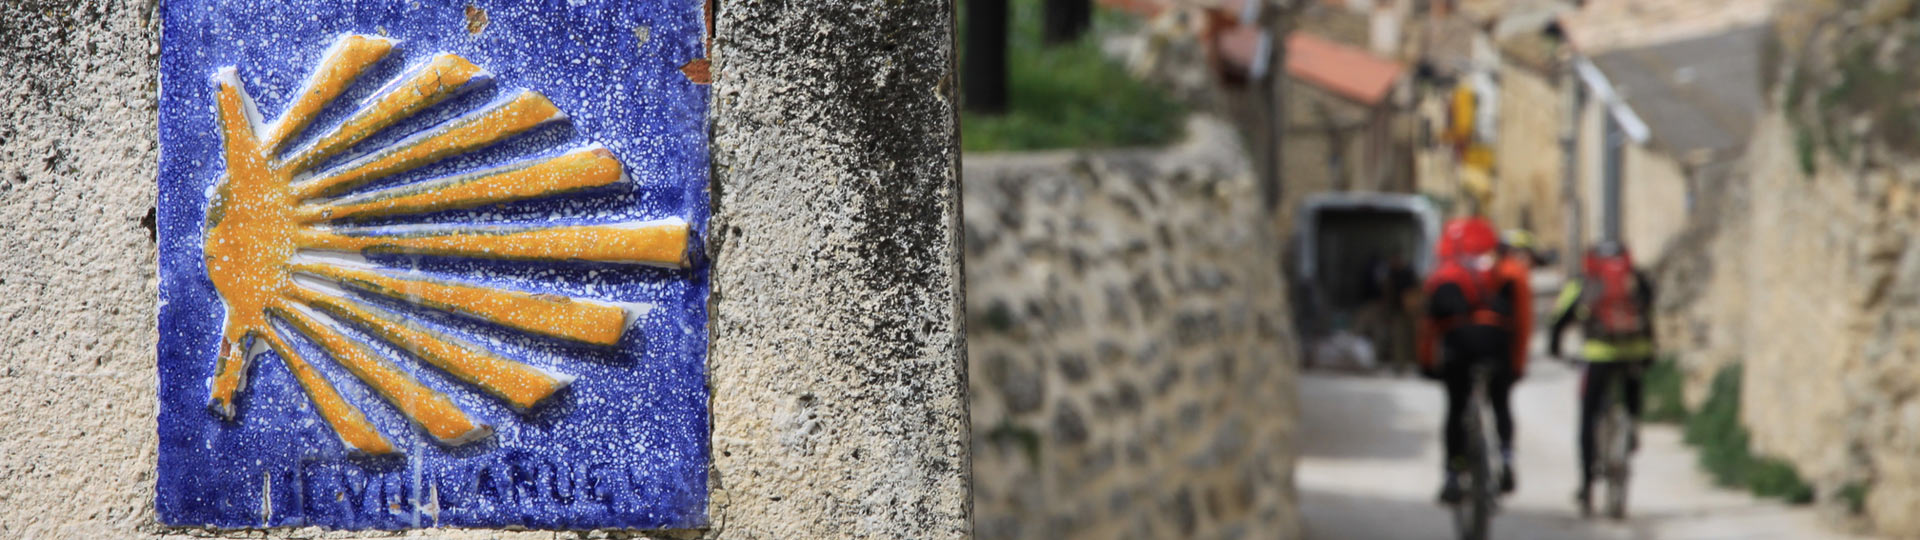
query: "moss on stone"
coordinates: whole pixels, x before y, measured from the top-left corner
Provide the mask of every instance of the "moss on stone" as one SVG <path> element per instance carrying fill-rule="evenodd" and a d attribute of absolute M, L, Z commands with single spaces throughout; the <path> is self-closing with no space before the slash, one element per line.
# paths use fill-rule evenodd
<path fill-rule="evenodd" d="M 1865 513 L 1866 500 L 1872 486 L 1870 482 L 1856 481 L 1843 485 L 1836 493 L 1837 497 L 1844 502 L 1849 513 L 1853 515 L 1861 515 Z"/>

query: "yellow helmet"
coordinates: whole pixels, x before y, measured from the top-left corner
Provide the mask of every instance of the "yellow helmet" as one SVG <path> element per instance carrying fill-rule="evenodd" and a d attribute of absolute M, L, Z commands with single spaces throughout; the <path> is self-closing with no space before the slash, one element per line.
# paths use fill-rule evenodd
<path fill-rule="evenodd" d="M 1501 243 L 1506 245 L 1511 248 L 1527 250 L 1532 249 L 1534 242 L 1533 234 L 1523 229 L 1510 229 L 1503 232 L 1501 236 Z"/>

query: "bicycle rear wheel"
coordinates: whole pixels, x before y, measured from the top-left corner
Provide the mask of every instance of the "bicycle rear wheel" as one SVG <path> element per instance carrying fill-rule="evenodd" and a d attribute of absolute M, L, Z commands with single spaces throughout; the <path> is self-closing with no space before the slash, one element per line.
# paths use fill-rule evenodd
<path fill-rule="evenodd" d="M 1487 394 L 1487 374 L 1485 369 L 1476 369 L 1472 392 L 1462 422 L 1467 434 L 1465 453 L 1467 464 L 1463 486 L 1464 495 L 1454 506 L 1456 526 L 1460 538 L 1467 540 L 1484 540 L 1490 536 L 1490 526 L 1498 491 L 1496 474 L 1499 459 L 1497 452 L 1498 445 Z"/>
<path fill-rule="evenodd" d="M 1607 407 L 1603 420 L 1604 432 L 1602 461 L 1604 469 L 1604 481 L 1606 485 L 1605 514 L 1612 519 L 1625 519 L 1630 469 L 1631 440 L 1633 427 L 1631 415 L 1618 395 Z"/>

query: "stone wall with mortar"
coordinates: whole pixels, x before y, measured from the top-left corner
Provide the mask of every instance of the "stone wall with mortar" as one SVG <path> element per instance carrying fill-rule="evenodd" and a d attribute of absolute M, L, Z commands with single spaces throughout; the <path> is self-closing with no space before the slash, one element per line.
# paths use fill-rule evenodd
<path fill-rule="evenodd" d="M 835 2 L 798 5 L 730 1 L 716 16 L 712 94 L 714 238 L 706 239 L 713 266 L 710 373 L 713 417 L 712 529 L 663 533 L 674 538 L 966 538 L 970 530 L 968 427 L 962 306 L 952 4 L 942 3 Z M 153 223 L 156 180 L 155 103 L 158 44 L 154 1 L 27 0 L 0 3 L 0 113 L 0 294 L 0 396 L 10 407 L 0 415 L 0 538 L 324 537 L 555 538 L 549 531 L 430 530 L 405 533 L 281 530 L 226 533 L 161 527 L 152 512 L 155 458 L 155 289 Z M 602 531 L 580 537 L 644 537 L 648 535 Z"/>
<path fill-rule="evenodd" d="M 984 539 L 1297 538 L 1292 475 L 1295 357 L 1273 223 L 1230 126 L 1210 120 L 1190 123 L 1190 140 L 1172 148 L 966 156 L 964 190 L 977 537 Z"/>

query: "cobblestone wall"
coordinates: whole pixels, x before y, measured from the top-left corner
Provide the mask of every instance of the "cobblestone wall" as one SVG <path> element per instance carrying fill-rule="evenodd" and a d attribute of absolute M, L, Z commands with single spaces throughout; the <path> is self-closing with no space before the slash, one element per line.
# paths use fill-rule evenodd
<path fill-rule="evenodd" d="M 1160 538 L 1296 538 L 1292 474 L 1295 364 L 1279 264 L 1279 248 L 1255 183 L 1229 127 L 1215 121 L 1195 121 L 1185 144 L 1169 149 L 965 157 L 963 166 L 969 354 L 975 484 L 976 536 L 983 539 Z"/>

